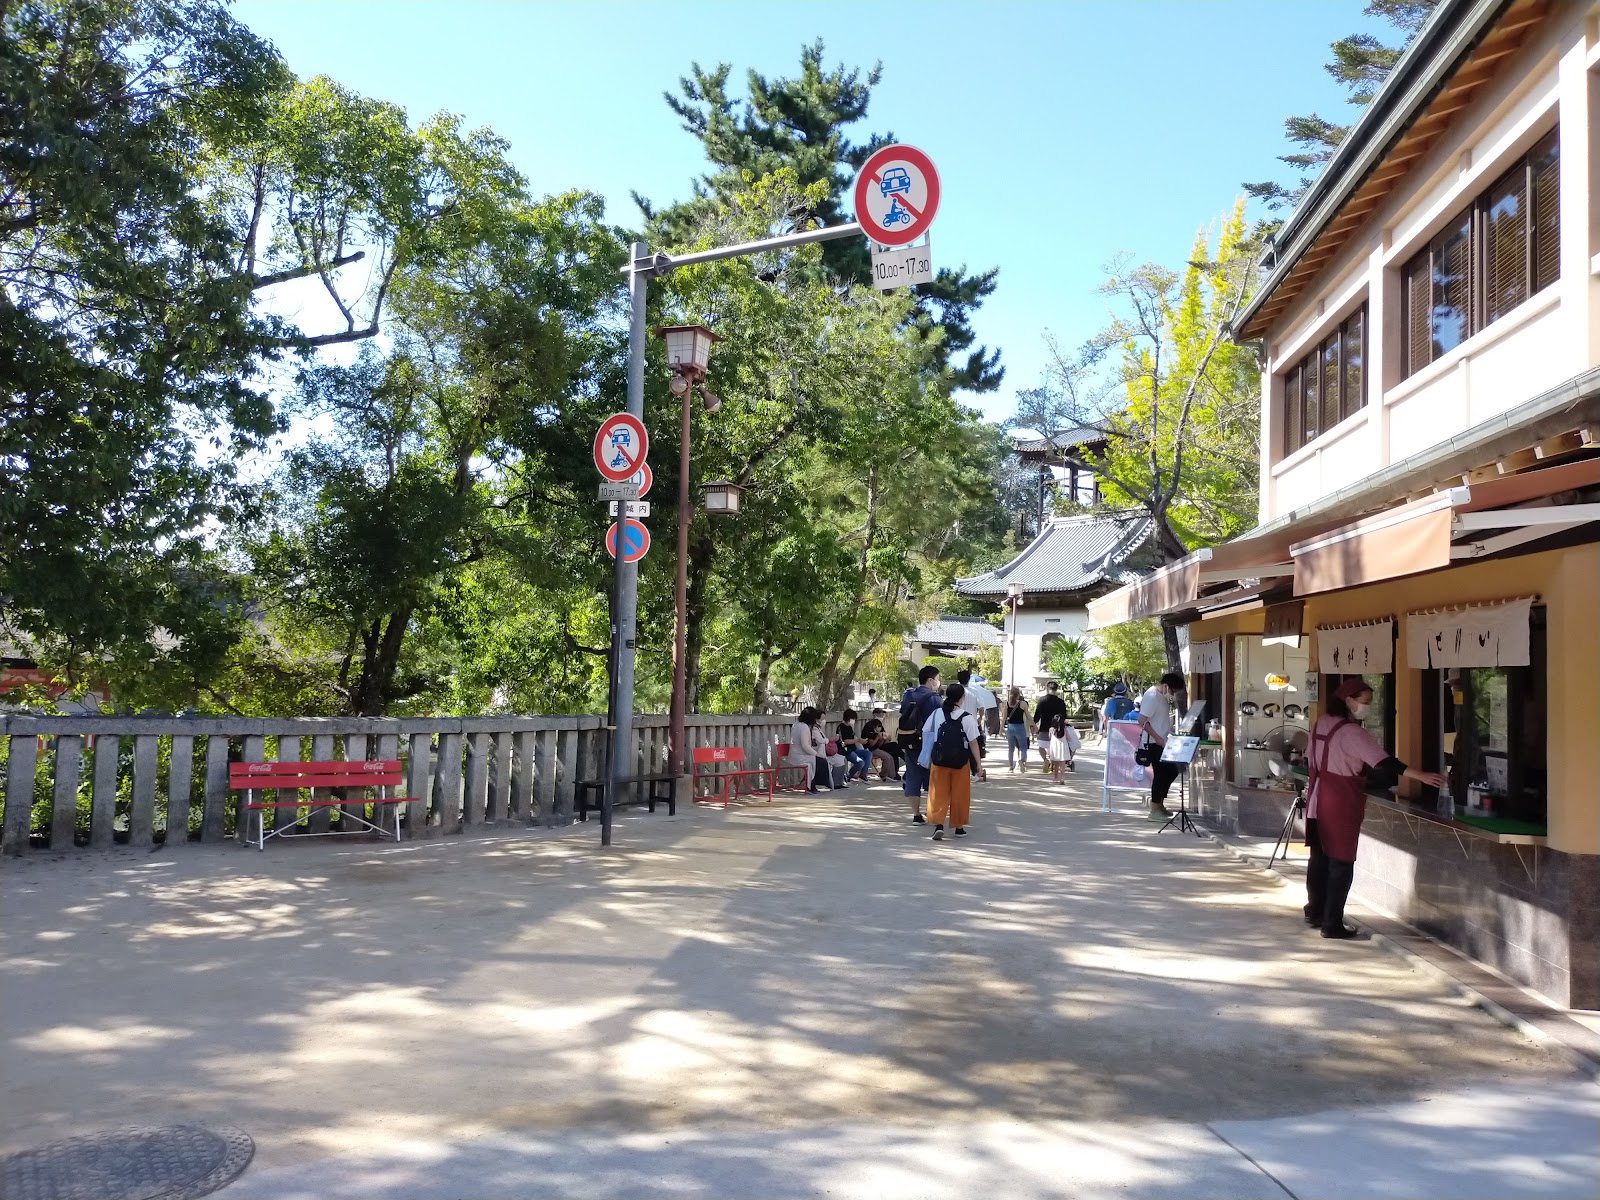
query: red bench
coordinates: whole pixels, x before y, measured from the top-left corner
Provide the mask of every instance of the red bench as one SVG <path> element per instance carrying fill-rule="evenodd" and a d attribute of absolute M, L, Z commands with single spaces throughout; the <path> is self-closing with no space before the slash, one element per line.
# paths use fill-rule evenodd
<path fill-rule="evenodd" d="M 749 780 L 761 780 L 765 783 L 752 783 L 742 793 L 748 795 L 764 795 L 770 804 L 774 790 L 781 790 L 775 782 L 780 771 L 793 768 L 778 767 L 744 768 L 744 751 L 740 748 L 706 747 L 693 750 L 694 781 L 696 785 L 702 782 L 710 783 L 715 789 L 710 795 L 695 797 L 698 802 L 715 803 L 720 801 L 725 809 L 731 799 L 737 798 Z M 700 773 L 701 765 L 728 764 L 734 769 Z"/>
<path fill-rule="evenodd" d="M 367 830 L 399 840 L 399 805 L 413 800 L 412 796 L 383 796 L 383 790 L 404 786 L 400 760 L 359 760 L 316 762 L 258 762 L 229 764 L 229 789 L 248 793 L 242 810 L 257 813 L 257 848 L 264 851 L 264 841 L 292 829 L 299 821 L 276 827 L 271 835 L 264 833 L 264 810 L 330 807 L 344 807 L 343 819 L 356 821 Z M 289 799 L 266 799 L 264 795 L 283 789 L 324 789 L 357 790 L 356 797 Z M 363 807 L 370 802 L 374 806 L 373 817 L 379 817 L 378 806 L 393 805 L 394 825 L 392 833 L 359 813 L 349 811 L 350 806 Z M 321 833 L 307 833 L 301 836 L 327 836 L 363 831 L 359 829 L 343 829 Z M 361 799 L 359 791 L 377 787 L 379 795 Z"/>
<path fill-rule="evenodd" d="M 787 785 L 778 783 L 775 775 L 773 791 L 807 791 L 806 784 L 808 776 L 806 768 L 798 765 L 789 764 L 777 766 L 776 771 L 796 771 L 800 773 L 800 783 Z M 789 755 L 792 747 L 792 743 L 778 743 L 775 747 L 776 760 L 781 764 Z"/>

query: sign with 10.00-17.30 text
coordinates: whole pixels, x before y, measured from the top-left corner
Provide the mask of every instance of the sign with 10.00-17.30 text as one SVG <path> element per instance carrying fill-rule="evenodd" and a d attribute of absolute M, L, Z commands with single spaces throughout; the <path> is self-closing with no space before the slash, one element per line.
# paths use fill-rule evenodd
<path fill-rule="evenodd" d="M 930 283 L 934 280 L 930 247 L 925 244 L 897 249 L 883 250 L 874 249 L 871 259 L 874 286 L 879 290 Z"/>

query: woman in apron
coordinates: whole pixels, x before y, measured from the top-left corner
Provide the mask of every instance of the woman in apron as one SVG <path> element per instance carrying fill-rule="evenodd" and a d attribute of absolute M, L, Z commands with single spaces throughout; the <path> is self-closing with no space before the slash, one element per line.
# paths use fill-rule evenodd
<path fill-rule="evenodd" d="M 1323 938 L 1347 939 L 1359 936 L 1358 931 L 1344 922 L 1344 907 L 1352 883 L 1361 827 L 1364 817 L 1368 787 L 1391 787 L 1401 777 L 1435 787 L 1443 786 L 1443 777 L 1437 773 L 1415 770 L 1389 755 L 1360 722 L 1370 708 L 1373 690 L 1358 676 L 1339 683 L 1312 730 L 1307 755 L 1309 777 L 1305 828 L 1310 857 L 1307 870 L 1307 903 L 1303 909 L 1307 925 L 1320 928 Z M 1374 782 L 1369 784 L 1362 772 L 1373 767 Z"/>

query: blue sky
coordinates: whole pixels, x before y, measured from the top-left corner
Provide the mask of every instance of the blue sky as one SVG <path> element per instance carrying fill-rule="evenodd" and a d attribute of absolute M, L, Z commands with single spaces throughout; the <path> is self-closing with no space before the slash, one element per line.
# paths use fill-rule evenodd
<path fill-rule="evenodd" d="M 1372 25 L 1357 0 L 1133 0 L 1119 2 L 808 4 L 764 2 L 570 3 L 362 0 L 239 0 L 234 14 L 275 43 L 300 76 L 326 73 L 359 92 L 401 104 L 416 122 L 446 108 L 509 139 L 514 160 L 538 193 L 583 188 L 605 196 L 611 220 L 633 223 L 632 189 L 661 204 L 687 195 L 704 158 L 660 97 L 695 61 L 776 75 L 793 70 L 802 44 L 823 37 L 829 63 L 884 67 L 862 134 L 886 130 L 928 152 L 942 173 L 943 199 L 931 236 L 936 266 L 1000 267 L 999 287 L 974 321 L 982 342 L 1002 349 L 1005 384 L 978 402 L 994 420 L 1010 415 L 1015 390 L 1037 385 L 1046 364 L 1045 331 L 1073 345 L 1106 322 L 1106 303 L 1096 292 L 1106 263 L 1119 253 L 1176 266 L 1184 261 L 1196 231 L 1228 211 L 1244 180 L 1282 176 L 1283 117 L 1311 110 L 1346 121 L 1343 93 L 1322 69 L 1331 40 Z"/>

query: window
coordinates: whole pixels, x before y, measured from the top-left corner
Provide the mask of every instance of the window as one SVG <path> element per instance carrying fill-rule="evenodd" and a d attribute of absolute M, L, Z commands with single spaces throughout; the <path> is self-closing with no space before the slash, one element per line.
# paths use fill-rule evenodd
<path fill-rule="evenodd" d="M 1373 697 L 1370 710 L 1361 723 L 1385 749 L 1388 754 L 1394 754 L 1395 738 L 1395 697 L 1392 674 L 1374 674 L 1362 675 L 1363 681 L 1372 689 Z M 1320 693 L 1324 698 L 1330 697 L 1346 677 L 1341 675 L 1325 674 L 1320 677 Z"/>
<path fill-rule="evenodd" d="M 1284 455 L 1291 454 L 1366 405 L 1364 361 L 1366 309 L 1364 305 L 1345 320 L 1286 374 L 1284 390 Z"/>
<path fill-rule="evenodd" d="M 1537 605 L 1530 613 L 1530 662 L 1529 666 L 1424 671 L 1424 765 L 1446 774 L 1449 794 L 1458 811 L 1545 825 L 1547 808 L 1546 740 L 1547 736 L 1546 609 Z"/>
<path fill-rule="evenodd" d="M 1557 280 L 1559 269 L 1558 133 L 1554 130 L 1461 212 L 1401 270 L 1404 340 L 1402 374 L 1407 377 L 1454 348 Z"/>

